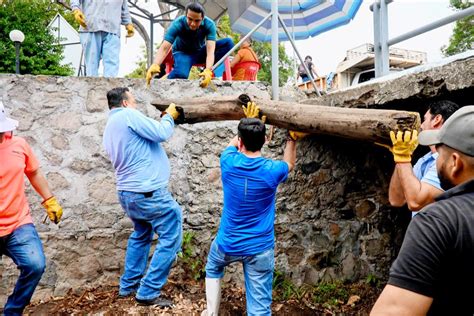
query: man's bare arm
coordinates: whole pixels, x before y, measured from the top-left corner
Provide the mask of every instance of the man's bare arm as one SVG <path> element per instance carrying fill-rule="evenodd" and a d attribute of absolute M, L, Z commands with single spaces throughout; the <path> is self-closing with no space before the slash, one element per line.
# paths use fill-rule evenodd
<path fill-rule="evenodd" d="M 396 168 L 401 185 L 403 189 L 404 195 L 409 209 L 413 211 L 418 211 L 428 204 L 432 203 L 436 197 L 442 193 L 443 191 L 427 183 L 421 181 L 414 175 L 412 167 L 410 163 L 397 163 Z"/>
<path fill-rule="evenodd" d="M 377 300 L 369 316 L 423 316 L 427 314 L 432 303 L 433 299 L 429 297 L 404 289 L 391 285 L 387 285 Z"/>
<path fill-rule="evenodd" d="M 206 61 L 206 68 L 208 69 L 212 69 L 212 67 L 214 64 L 214 55 L 215 51 L 216 43 L 215 41 L 207 41 L 206 44 L 206 54 L 207 52 Z"/>
<path fill-rule="evenodd" d="M 388 195 L 389 197 L 389 204 L 395 207 L 401 207 L 406 204 L 406 201 L 404 193 L 401 182 L 400 181 L 397 169 L 397 165 L 395 165 L 394 171 L 391 178 L 390 182 Z"/>
<path fill-rule="evenodd" d="M 286 143 L 286 147 L 285 147 L 283 160 L 288 164 L 289 170 L 290 171 L 292 171 L 295 165 L 296 157 L 296 141 L 290 138 L 288 138 Z"/>
<path fill-rule="evenodd" d="M 26 174 L 31 184 L 37 193 L 41 196 L 44 201 L 54 195 L 50 191 L 48 183 L 44 175 L 38 167 L 38 169 L 30 173 Z"/>
<path fill-rule="evenodd" d="M 164 40 L 158 49 L 155 59 L 155 61 L 154 63 L 158 65 L 161 65 L 167 56 L 170 51 L 172 47 L 172 44 L 165 40 Z"/>

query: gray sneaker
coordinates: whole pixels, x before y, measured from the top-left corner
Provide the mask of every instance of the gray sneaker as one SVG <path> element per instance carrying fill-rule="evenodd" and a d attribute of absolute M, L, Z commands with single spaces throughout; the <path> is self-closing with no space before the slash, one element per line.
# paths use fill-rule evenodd
<path fill-rule="evenodd" d="M 144 300 L 136 298 L 135 299 L 137 303 L 141 305 L 152 306 L 158 306 L 163 308 L 166 307 L 171 307 L 174 305 L 173 302 L 167 299 L 161 297 L 157 297 L 157 298 L 149 300 Z"/>

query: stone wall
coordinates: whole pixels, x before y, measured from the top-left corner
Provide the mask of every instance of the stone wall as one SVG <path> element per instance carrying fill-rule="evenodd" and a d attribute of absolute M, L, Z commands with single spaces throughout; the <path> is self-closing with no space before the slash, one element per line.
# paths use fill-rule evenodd
<path fill-rule="evenodd" d="M 142 80 L 0 75 L 0 95 L 11 116 L 21 122 L 16 134 L 25 138 L 32 145 L 53 190 L 64 208 L 63 218 L 59 226 L 43 221 L 45 213 L 40 204 L 40 198 L 29 187 L 27 192 L 35 223 L 42 239 L 47 259 L 47 269 L 35 294 L 35 299 L 64 294 L 70 289 L 77 290 L 102 284 L 117 284 L 123 265 L 126 242 L 131 229 L 131 223 L 119 206 L 115 191 L 114 176 L 111 165 L 102 147 L 102 135 L 108 112 L 105 95 L 108 90 L 117 86 L 131 86 L 139 104 L 139 109 L 151 117 L 158 118 L 158 113 L 149 103 L 157 97 L 178 100 L 184 98 L 223 95 L 235 95 L 244 92 L 258 98 L 270 99 L 268 89 L 264 84 L 238 82 L 217 84 L 217 91 L 200 89 L 197 82 L 182 80 L 154 82 L 151 89 L 146 89 Z M 312 136 L 298 144 L 297 165 L 287 181 L 279 187 L 277 202 L 276 229 L 276 268 L 291 277 L 295 283 L 315 283 L 322 280 L 343 279 L 353 280 L 362 279 L 371 274 L 384 278 L 402 238 L 409 216 L 408 211 L 388 208 L 386 191 L 393 166 L 390 155 L 382 147 L 330 137 Z M 171 140 L 165 145 L 172 167 L 170 189 L 183 209 L 184 230 L 195 233 L 195 254 L 205 259 L 211 240 L 218 227 L 222 204 L 222 191 L 218 156 L 236 131 L 237 122 L 220 122 L 178 126 Z M 0 305 L 12 289 L 18 273 L 10 259 L 4 256 L 0 262 Z M 285 131 L 277 129 L 272 141 L 264 148 L 264 156 L 278 159 L 283 157 Z M 242 276 L 239 268 L 231 267 L 225 281 L 240 280 Z M 290 91 L 282 90 L 282 99 L 295 100 L 302 96 Z M 182 260 L 172 273 L 186 273 Z"/>

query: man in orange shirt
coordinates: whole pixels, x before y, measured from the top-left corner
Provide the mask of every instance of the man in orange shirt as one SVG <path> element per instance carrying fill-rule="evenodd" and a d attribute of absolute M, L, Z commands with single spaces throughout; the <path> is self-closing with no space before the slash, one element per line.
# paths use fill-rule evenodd
<path fill-rule="evenodd" d="M 241 45 L 241 47 L 233 59 L 230 66 L 233 68 L 239 63 L 242 62 L 249 62 L 247 61 L 259 62 L 257 55 L 251 47 L 251 40 L 252 39 L 248 38 Z M 244 80 L 245 73 L 245 69 L 241 68 L 237 70 L 236 69 L 235 74 L 232 70 L 233 76 L 232 80 L 236 81 L 239 80 Z"/>
<path fill-rule="evenodd" d="M 40 170 L 38 161 L 29 145 L 23 138 L 12 135 L 19 122 L 7 117 L 1 101 L 0 102 L 0 257 L 4 254 L 12 259 L 20 270 L 20 274 L 12 294 L 9 296 L 3 311 L 4 315 L 21 315 L 24 309 L 29 303 L 35 289 L 40 280 L 45 268 L 45 258 L 40 239 L 33 224 L 25 193 L 24 175 L 27 176 L 32 186 L 44 200 L 43 205 L 51 221 L 57 224 L 62 216 L 62 209 L 51 192 L 46 179 Z"/>

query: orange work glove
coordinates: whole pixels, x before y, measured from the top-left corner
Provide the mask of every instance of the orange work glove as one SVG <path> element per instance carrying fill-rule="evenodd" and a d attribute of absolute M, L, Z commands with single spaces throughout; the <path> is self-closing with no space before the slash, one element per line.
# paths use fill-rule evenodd
<path fill-rule="evenodd" d="M 57 200 L 54 196 L 51 197 L 42 202 L 42 206 L 46 209 L 47 214 L 51 221 L 55 223 L 56 224 L 58 224 L 62 216 L 63 211 Z"/>
<path fill-rule="evenodd" d="M 160 65 L 156 64 L 152 64 L 148 70 L 146 76 L 146 80 L 147 86 L 150 86 L 151 81 L 153 77 L 157 74 L 159 74 L 161 70 Z"/>
<path fill-rule="evenodd" d="M 180 115 L 176 108 L 176 105 L 173 103 L 171 103 L 165 111 L 166 113 L 171 115 L 172 116 L 175 121 L 179 116 Z"/>
<path fill-rule="evenodd" d="M 292 140 L 296 141 L 301 139 L 309 135 L 309 133 L 294 131 L 290 130 L 289 132 L 289 136 Z"/>
<path fill-rule="evenodd" d="M 211 81 L 213 74 L 212 70 L 211 70 L 207 68 L 205 70 L 199 74 L 199 77 L 201 77 L 200 86 L 203 88 L 207 87 Z"/>
<path fill-rule="evenodd" d="M 406 131 L 403 133 L 402 131 L 398 131 L 396 135 L 394 131 L 390 131 L 390 137 L 392 142 L 392 146 L 387 145 L 383 144 L 377 143 L 376 144 L 386 148 L 392 152 L 394 159 L 395 163 L 407 163 L 411 162 L 411 157 L 418 145 L 418 133 L 417 129 L 412 131 Z"/>
<path fill-rule="evenodd" d="M 85 17 L 83 13 L 80 9 L 76 9 L 72 11 L 75 19 L 83 28 L 87 28 L 86 22 L 85 21 Z"/>
<path fill-rule="evenodd" d="M 125 36 L 128 38 L 133 36 L 135 32 L 134 27 L 132 23 L 128 24 L 125 27 L 127 31 L 127 35 Z"/>
<path fill-rule="evenodd" d="M 246 118 L 260 118 L 260 109 L 256 104 L 255 102 L 249 102 L 248 101 L 247 106 L 242 106 L 243 111 Z M 266 120 L 266 116 L 264 114 L 261 118 L 261 119 L 264 124 Z"/>

